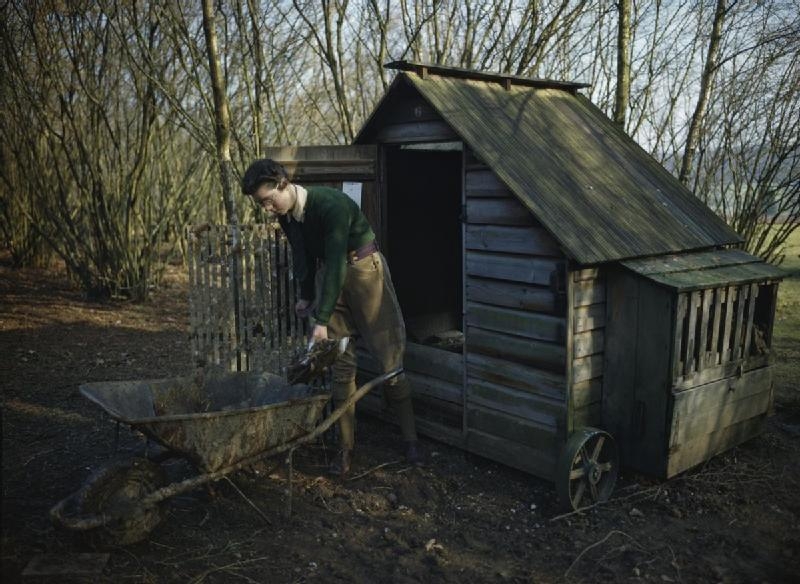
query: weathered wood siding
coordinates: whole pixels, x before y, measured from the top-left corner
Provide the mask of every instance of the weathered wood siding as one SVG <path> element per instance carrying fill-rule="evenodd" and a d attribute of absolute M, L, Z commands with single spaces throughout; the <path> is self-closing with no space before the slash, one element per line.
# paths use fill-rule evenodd
<path fill-rule="evenodd" d="M 757 284 L 738 284 L 687 292 L 675 291 L 619 267 L 609 277 L 608 317 L 603 394 L 603 421 L 620 446 L 625 465 L 667 479 L 759 433 L 772 404 L 772 381 L 768 346 L 755 347 L 748 340 L 756 321 L 769 330 L 773 305 L 766 303 L 759 312 L 756 297 L 772 293 L 771 287 L 759 293 Z"/>
<path fill-rule="evenodd" d="M 379 143 L 389 144 L 423 142 L 430 142 L 450 140 L 460 140 L 459 136 L 443 119 L 429 103 L 416 93 L 409 92 L 405 93 L 394 93 L 377 114 L 377 119 L 372 121 L 377 122 L 378 128 L 372 140 Z"/>
<path fill-rule="evenodd" d="M 602 427 L 602 399 L 606 316 L 606 279 L 602 268 L 577 269 L 570 273 L 568 279 L 570 287 L 569 298 L 572 308 L 569 346 L 572 369 L 570 379 L 571 384 L 569 413 L 570 419 L 570 431 L 585 426 Z"/>
<path fill-rule="evenodd" d="M 566 317 L 565 258 L 555 240 L 505 186 L 490 169 L 465 152 L 465 288 L 466 402 L 465 423 L 466 447 L 471 451 L 550 479 L 561 443 L 566 407 L 567 321 Z"/>
<path fill-rule="evenodd" d="M 407 343 L 404 365 L 406 374 L 414 392 L 415 417 L 419 431 L 442 441 L 458 446 L 463 446 L 462 433 L 463 405 L 463 367 L 461 355 L 415 343 Z M 389 412 L 385 411 L 386 405 L 380 388 L 375 389 L 358 403 L 360 409 L 396 422 Z M 358 349 L 359 374 L 357 379 L 360 384 L 381 373 L 380 366 L 366 350 Z"/>
<path fill-rule="evenodd" d="M 772 372 L 769 366 L 742 373 L 742 376 L 723 379 L 673 394 L 672 413 L 669 430 L 669 451 L 665 476 L 670 477 L 705 461 L 712 456 L 728 449 L 760 433 L 772 405 L 773 395 Z"/>
<path fill-rule="evenodd" d="M 663 476 L 666 457 L 666 431 L 670 390 L 670 351 L 672 335 L 671 324 L 674 318 L 674 296 L 669 291 L 655 285 L 618 266 L 607 272 L 607 314 L 602 412 L 604 428 L 613 435 L 620 449 L 623 464 L 646 473 Z"/>

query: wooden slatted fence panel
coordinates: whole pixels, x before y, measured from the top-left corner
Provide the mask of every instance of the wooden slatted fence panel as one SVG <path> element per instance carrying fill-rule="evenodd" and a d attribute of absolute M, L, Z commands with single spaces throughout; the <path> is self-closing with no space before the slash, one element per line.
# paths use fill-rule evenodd
<path fill-rule="evenodd" d="M 187 228 L 190 286 L 190 335 L 193 358 L 196 364 L 226 371 L 266 370 L 279 373 L 297 349 L 305 344 L 304 323 L 295 316 L 293 308 L 297 298 L 295 282 L 291 270 L 291 249 L 278 226 L 257 224 L 240 226 L 220 225 Z"/>

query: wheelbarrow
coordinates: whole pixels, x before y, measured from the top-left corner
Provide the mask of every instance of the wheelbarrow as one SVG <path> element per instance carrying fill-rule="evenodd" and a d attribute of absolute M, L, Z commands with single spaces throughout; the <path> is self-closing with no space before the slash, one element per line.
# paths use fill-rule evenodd
<path fill-rule="evenodd" d="M 291 482 L 291 454 L 295 449 L 316 439 L 330 428 L 346 410 L 374 388 L 400 374 L 402 367 L 366 382 L 327 416 L 322 416 L 331 397 L 328 392 L 304 383 L 291 385 L 281 377 L 268 373 L 247 372 L 153 380 L 90 383 L 80 386 L 81 394 L 102 408 L 110 417 L 139 431 L 165 448 L 167 456 L 179 456 L 189 460 L 200 470 L 199 474 L 167 485 L 159 461 L 136 457 L 108 464 L 90 477 L 80 490 L 56 504 L 49 513 L 54 522 L 70 530 L 97 533 L 121 545 L 143 540 L 160 521 L 160 503 L 168 498 L 221 479 L 233 472 L 267 458 L 289 453 Z M 295 371 L 294 379 L 304 377 Z"/>

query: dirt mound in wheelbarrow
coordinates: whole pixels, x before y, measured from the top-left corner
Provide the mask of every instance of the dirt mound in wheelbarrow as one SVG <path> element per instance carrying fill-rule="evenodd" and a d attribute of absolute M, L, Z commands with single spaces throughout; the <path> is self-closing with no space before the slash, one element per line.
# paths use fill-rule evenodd
<path fill-rule="evenodd" d="M 800 432 L 796 410 L 778 403 L 767 433 L 693 471 L 665 483 L 624 472 L 609 504 L 581 514 L 562 516 L 551 484 L 431 441 L 423 440 L 428 463 L 420 469 L 403 464 L 397 429 L 371 418 L 359 418 L 357 451 L 350 480 L 333 480 L 324 473 L 335 446 L 329 439 L 296 452 L 291 518 L 287 518 L 287 473 L 280 460 L 269 460 L 214 484 L 214 493 L 201 489 L 168 500 L 162 507 L 163 520 L 144 541 L 123 547 L 95 548 L 53 526 L 47 512 L 112 457 L 116 424 L 79 394 L 78 385 L 94 381 L 149 379 L 191 374 L 185 280 L 177 269 L 149 304 L 86 304 L 58 272 L 14 271 L 0 265 L 0 382 L 3 396 L 2 541 L 2 582 L 278 582 L 684 582 L 793 582 L 800 571 L 800 503 L 796 495 L 800 482 Z M 101 571 L 93 576 L 78 576 L 68 570 L 70 559 L 87 563 L 86 554 L 109 554 Z M 21 576 L 31 561 L 44 556 L 61 562 L 62 573 L 49 576 Z M 122 428 L 119 446 L 126 455 L 145 449 L 143 440 Z M 195 471 L 179 459 L 161 465 L 169 482 Z M 777 378 L 778 395 L 796 392 L 797 372 Z"/>

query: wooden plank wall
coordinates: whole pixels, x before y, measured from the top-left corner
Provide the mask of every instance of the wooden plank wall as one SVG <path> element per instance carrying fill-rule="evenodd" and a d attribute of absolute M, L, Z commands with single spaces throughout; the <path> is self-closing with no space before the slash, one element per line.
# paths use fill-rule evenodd
<path fill-rule="evenodd" d="M 570 277 L 572 289 L 571 294 L 573 308 L 572 329 L 572 379 L 570 412 L 572 430 L 587 426 L 602 427 L 602 395 L 606 316 L 606 279 L 601 267 L 571 271 Z"/>
<path fill-rule="evenodd" d="M 466 206 L 465 246 L 466 445 L 469 450 L 546 478 L 552 478 L 565 417 L 566 349 L 566 311 L 563 275 L 566 259 L 554 239 L 488 167 L 465 151 L 465 182 Z"/>
<path fill-rule="evenodd" d="M 415 419 L 420 432 L 455 446 L 463 447 L 462 425 L 463 413 L 463 369 L 462 358 L 460 354 L 409 342 L 406 347 L 404 363 L 405 371 L 414 393 Z M 386 405 L 380 388 L 375 389 L 358 403 L 359 410 L 384 417 L 393 423 L 397 421 L 393 414 L 385 410 Z M 376 360 L 363 348 L 358 348 L 358 361 L 359 371 L 357 379 L 359 385 L 380 374 L 381 370 Z"/>
<path fill-rule="evenodd" d="M 666 472 L 666 479 L 707 460 L 717 453 L 724 451 L 756 435 L 762 431 L 772 405 L 773 387 L 771 367 L 762 367 L 744 373 L 739 377 L 726 378 L 673 394 L 674 400 L 669 439 L 669 450 Z"/>
<path fill-rule="evenodd" d="M 197 365 L 227 371 L 265 370 L 280 373 L 296 349 L 304 344 L 303 324 L 294 314 L 296 294 L 291 268 L 291 250 L 278 225 L 204 225 L 187 228 L 189 256 L 189 276 L 190 338 L 193 362 Z M 238 298 L 234 291 L 233 274 L 238 275 Z"/>
<path fill-rule="evenodd" d="M 361 138 L 387 144 L 405 144 L 417 142 L 456 141 L 461 139 L 452 128 L 424 98 L 414 92 L 408 93 L 399 92 L 389 96 L 389 101 L 378 110 L 378 118 L 374 120 L 372 126 L 378 129 L 373 136 L 365 136 Z"/>

